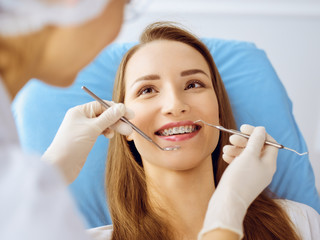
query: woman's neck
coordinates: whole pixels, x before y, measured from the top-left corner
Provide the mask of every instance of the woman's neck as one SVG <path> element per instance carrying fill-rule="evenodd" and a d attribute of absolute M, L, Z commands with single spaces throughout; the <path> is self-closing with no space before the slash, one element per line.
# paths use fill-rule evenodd
<path fill-rule="evenodd" d="M 205 161 L 204 161 L 202 165 L 191 170 L 183 171 L 176 171 L 160 170 L 152 173 L 152 176 L 147 176 L 148 190 L 152 205 L 159 211 L 159 215 L 163 214 L 168 219 L 168 214 L 170 215 L 170 224 L 179 237 L 185 239 L 196 239 L 198 233 L 202 227 L 203 222 L 207 208 L 208 203 L 215 189 L 212 165 L 211 158 Z"/>

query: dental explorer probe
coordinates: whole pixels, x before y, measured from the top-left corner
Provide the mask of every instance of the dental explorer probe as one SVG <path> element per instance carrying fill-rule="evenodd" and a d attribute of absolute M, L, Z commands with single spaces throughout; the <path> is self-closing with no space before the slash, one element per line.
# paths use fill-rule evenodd
<path fill-rule="evenodd" d="M 194 121 L 194 123 L 202 122 L 203 123 L 206 125 L 213 127 L 221 131 L 227 132 L 233 134 L 239 135 L 245 138 L 249 139 L 250 135 L 246 134 L 236 130 L 231 129 L 227 129 L 221 126 L 210 124 L 202 120 L 196 120 L 198 121 Z M 266 139 L 265 144 L 273 146 L 280 149 L 285 149 L 293 152 L 301 156 L 308 154 L 308 152 L 300 153 L 295 150 L 292 149 L 284 146 L 280 144 L 274 142 L 268 141 Z"/>
<path fill-rule="evenodd" d="M 123 117 L 120 118 L 120 120 L 126 123 L 132 127 L 135 131 L 147 140 L 152 143 L 160 149 L 164 151 L 172 151 L 177 150 L 181 147 L 179 146 L 174 146 L 162 147 L 160 146 L 155 142 L 141 130 L 127 119 L 127 118 L 123 116 Z M 97 101 L 103 106 L 107 109 L 112 106 L 109 105 L 104 101 L 87 88 L 84 86 L 80 87 L 86 92 L 93 98 Z"/>

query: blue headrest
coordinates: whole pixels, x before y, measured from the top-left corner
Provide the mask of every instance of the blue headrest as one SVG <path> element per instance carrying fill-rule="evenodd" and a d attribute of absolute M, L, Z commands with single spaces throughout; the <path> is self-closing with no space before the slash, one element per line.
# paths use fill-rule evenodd
<path fill-rule="evenodd" d="M 264 52 L 251 43 L 216 39 L 203 39 L 213 56 L 228 92 L 238 127 L 245 122 L 252 125 L 265 126 L 268 132 L 272 136 L 280 143 L 301 152 L 307 151 L 307 146 L 292 114 L 292 104 L 283 86 Z M 61 123 L 66 112 L 71 107 L 94 100 L 80 89 L 84 85 L 104 99 L 111 100 L 115 74 L 122 57 L 127 50 L 136 43 L 115 43 L 104 49 L 94 61 L 80 72 L 75 82 L 71 87 L 63 89 L 46 85 L 36 80 L 31 80 L 19 93 L 15 99 L 12 106 L 22 146 L 26 150 L 42 154 L 50 144 Z M 108 140 L 100 136 L 93 148 L 84 167 L 76 181 L 70 185 L 70 189 L 74 196 L 80 210 L 85 217 L 88 227 L 95 227 L 111 223 L 106 201 L 104 183 L 105 163 L 108 145 Z M 304 203 L 314 208 L 320 213 L 320 200 L 315 185 L 314 174 L 308 156 L 300 156 L 285 150 L 279 150 L 277 171 L 270 186 L 271 190 L 281 197 Z"/>

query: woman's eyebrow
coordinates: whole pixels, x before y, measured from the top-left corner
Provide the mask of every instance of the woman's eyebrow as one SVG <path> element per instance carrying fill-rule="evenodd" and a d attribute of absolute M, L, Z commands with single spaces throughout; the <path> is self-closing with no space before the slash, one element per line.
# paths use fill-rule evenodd
<path fill-rule="evenodd" d="M 142 76 L 138 78 L 133 82 L 131 86 L 132 86 L 138 82 L 140 81 L 147 80 L 159 80 L 160 78 L 160 76 L 155 74 L 150 74 L 148 75 Z"/>
<path fill-rule="evenodd" d="M 203 71 L 204 70 L 198 69 L 192 69 L 188 70 L 182 71 L 180 75 L 182 76 L 182 77 L 191 75 L 199 73 L 201 73 L 207 76 L 208 77 L 209 77 L 208 74 Z"/>
<path fill-rule="evenodd" d="M 208 77 L 209 77 L 207 73 L 200 69 L 190 69 L 188 70 L 182 71 L 180 74 L 180 76 L 184 77 L 185 76 L 193 75 L 199 73 L 206 75 Z M 142 76 L 138 78 L 133 82 L 131 86 L 132 86 L 138 82 L 140 81 L 147 80 L 159 80 L 160 78 L 160 76 L 155 74 L 150 74 L 148 75 Z"/>

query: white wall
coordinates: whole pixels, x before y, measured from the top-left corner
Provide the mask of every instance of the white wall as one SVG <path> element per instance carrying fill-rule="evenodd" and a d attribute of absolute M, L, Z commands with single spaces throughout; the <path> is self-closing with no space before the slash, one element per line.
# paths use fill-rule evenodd
<path fill-rule="evenodd" d="M 159 20 L 172 20 L 182 23 L 199 36 L 241 40 L 253 42 L 266 52 L 278 75 L 284 84 L 293 103 L 293 109 L 296 120 L 308 144 L 311 160 L 315 173 L 317 186 L 320 191 L 320 68 L 320 1 L 300 0 L 292 0 L 288 1 L 280 0 L 275 1 L 269 0 L 233 1 L 227 0 L 149 0 L 149 3 L 142 15 L 134 21 L 126 22 L 119 36 L 116 41 L 128 41 L 137 40 L 140 33 L 147 24 Z"/>

